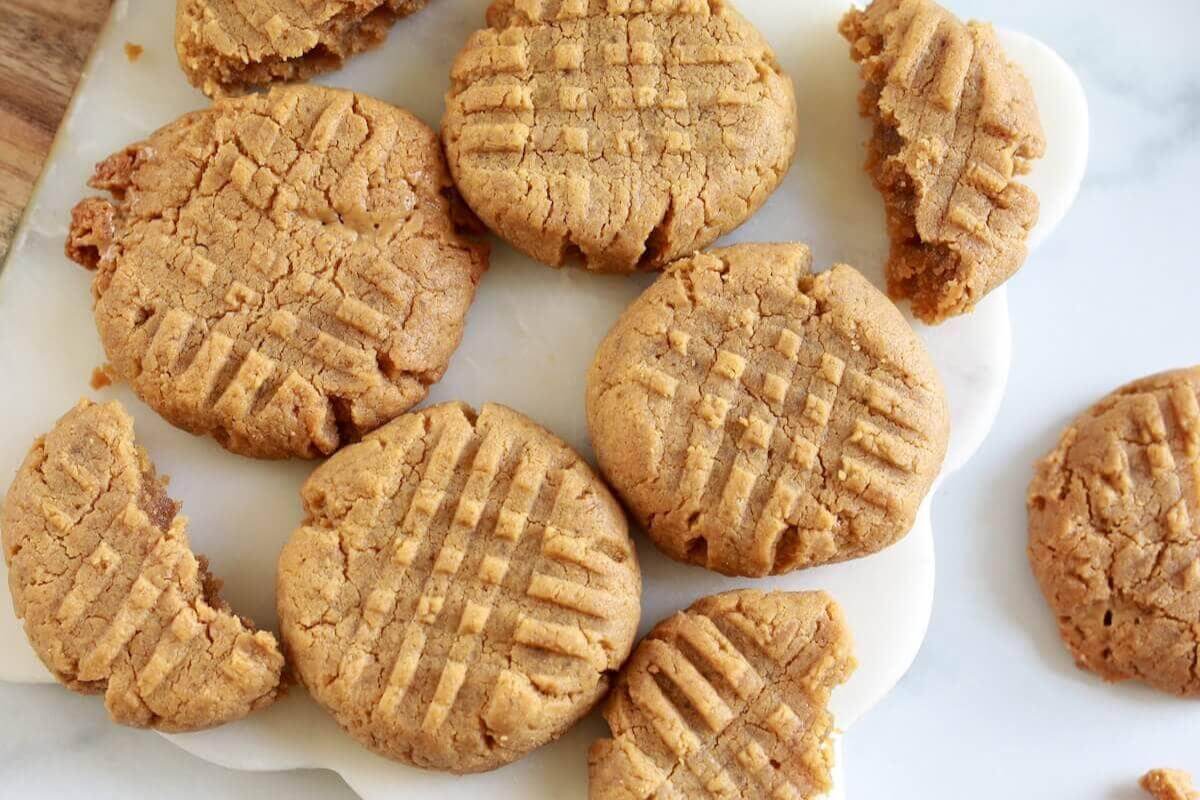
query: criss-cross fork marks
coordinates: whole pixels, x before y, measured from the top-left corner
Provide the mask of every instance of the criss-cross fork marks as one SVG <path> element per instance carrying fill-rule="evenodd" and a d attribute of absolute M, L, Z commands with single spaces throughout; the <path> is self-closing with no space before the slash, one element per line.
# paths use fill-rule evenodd
<path fill-rule="evenodd" d="M 469 672 L 492 684 L 491 702 L 503 706 L 530 684 L 549 694 L 580 688 L 572 683 L 570 662 L 584 662 L 599 674 L 607 665 L 605 628 L 615 604 L 613 577 L 618 568 L 592 535 L 574 531 L 578 499 L 587 492 L 586 479 L 577 468 L 563 466 L 545 448 L 496 426 L 485 430 L 460 414 L 442 414 L 430 436 L 435 439 L 421 467 L 415 490 L 405 493 L 395 476 L 377 504 L 343 523 L 382 543 L 388 558 L 374 584 L 363 589 L 364 602 L 352 641 L 341 656 L 338 672 L 329 689 L 339 703 L 355 702 L 368 666 L 377 662 L 383 674 L 381 690 L 365 698 L 368 713 L 398 728 L 435 734 L 451 717 Z M 523 647 L 551 655 L 544 663 L 549 673 L 525 674 L 512 655 Z M 589 573 L 586 583 L 568 579 L 555 564 Z M 432 682 L 432 692 L 409 692 L 417 680 Z M 417 429 L 399 445 L 406 451 L 418 443 Z M 419 586 L 416 596 L 401 594 L 402 585 Z M 481 649 L 485 635 L 489 644 L 486 656 Z M 478 713 L 484 709 L 461 709 L 461 713 Z"/>
<path fill-rule="evenodd" d="M 453 76 L 463 87 L 455 99 L 467 117 L 461 131 L 461 152 L 474 157 L 522 153 L 528 148 L 580 157 L 580 168 L 604 150 L 639 159 L 646 155 L 684 156 L 695 146 L 688 128 L 675 122 L 681 113 L 724 113 L 760 100 L 763 87 L 750 78 L 756 71 L 733 69 L 750 63 L 751 50 L 736 44 L 695 43 L 700 35 L 679 34 L 677 24 L 689 30 L 693 25 L 675 18 L 706 20 L 711 13 L 707 0 L 613 0 L 594 12 L 581 0 L 515 3 L 518 24 L 504 29 L 481 31 L 457 61 Z M 545 52 L 530 45 L 552 27 L 556 43 Z M 727 130 L 724 145 L 733 151 L 744 147 L 736 133 Z M 591 193 L 585 179 L 573 192 L 584 199 Z M 628 122 L 631 115 L 642 117 L 637 123 L 607 125 L 605 120 Z M 695 70 L 710 70 L 713 80 L 704 82 Z M 595 132 L 609 131 L 600 139 Z"/>
<path fill-rule="evenodd" d="M 326 392 L 348 398 L 389 392 L 391 355 L 419 291 L 384 252 L 391 242 L 407 238 L 410 225 L 421 225 L 420 213 L 396 211 L 395 218 L 366 206 L 369 182 L 385 168 L 400 139 L 400 122 L 387 115 L 361 109 L 372 118 L 364 134 L 359 123 L 344 137 L 349 119 L 358 119 L 352 94 L 331 94 L 324 108 L 302 124 L 297 115 L 298 94 L 281 90 L 262 111 L 229 109 L 215 123 L 216 150 L 181 216 L 200 231 L 196 243 L 180 255 L 178 237 L 156 237 L 140 245 L 144 259 L 158 265 L 165 290 L 142 305 L 155 311 L 150 321 L 136 303 L 116 311 L 139 353 L 135 372 L 152 380 L 169 378 L 169 403 L 191 417 L 208 416 L 214 425 L 255 428 L 254 415 L 286 420 L 295 407 L 323 409 Z M 322 253 L 320 259 L 279 248 L 296 244 L 282 239 L 244 244 L 249 221 L 236 222 L 201 208 L 216 193 L 233 189 L 246 201 L 248 218 L 270 217 L 274 223 L 257 227 L 294 235 L 298 207 L 311 205 L 315 186 L 327 179 L 333 143 L 348 136 L 357 142 L 353 154 L 338 152 L 339 172 L 319 202 L 331 206 L 325 211 L 303 210 L 299 217 L 328 219 L 319 228 L 309 224 L 307 247 Z M 276 174 L 282 158 L 291 159 L 283 174 Z M 336 269 L 314 271 L 309 262 Z"/>
<path fill-rule="evenodd" d="M 916 2 L 901 5 L 885 22 L 885 57 L 892 61 L 883 93 L 918 103 L 923 110 L 919 120 L 901 120 L 905 136 L 921 137 L 921 147 L 934 147 L 935 163 L 941 164 L 938 182 L 950 184 L 944 194 L 948 201 L 941 211 L 942 224 L 954 233 L 953 238 L 964 235 L 985 247 L 998 247 L 1011 232 L 994 222 L 992 212 L 1029 204 L 1029 191 L 1011 180 L 1023 161 L 1037 149 L 1029 141 L 1039 135 L 1014 113 L 1013 76 L 1004 74 L 1011 67 L 982 53 L 995 33 L 975 25 L 964 25 L 945 10 L 931 3 Z M 962 141 L 970 141 L 969 150 L 959 154 Z"/>
<path fill-rule="evenodd" d="M 631 704 L 621 730 L 614 730 L 622 756 L 644 782 L 646 797 L 746 797 L 739 787 L 749 785 L 756 796 L 795 800 L 803 796 L 793 764 L 782 764 L 781 752 L 790 754 L 804 735 L 803 723 L 775 685 L 775 677 L 756 667 L 749 654 L 742 652 L 710 616 L 692 611 L 675 616 L 671 636 L 644 640 L 625 675 L 624 690 Z M 759 636 L 753 625 L 734 613 L 721 623 L 738 629 L 752 641 Z M 774 659 L 771 643 L 761 641 L 755 660 Z"/>
<path fill-rule="evenodd" d="M 1097 507 L 1101 515 L 1115 525 L 1137 513 L 1139 485 L 1148 481 L 1160 516 L 1151 527 L 1150 542 L 1165 547 L 1174 542 L 1184 542 L 1195 535 L 1194 521 L 1200 512 L 1200 408 L 1195 389 L 1189 381 L 1179 380 L 1164 392 L 1144 394 L 1123 402 L 1128 404 L 1130 417 L 1127 431 L 1113 430 L 1109 435 L 1103 458 L 1099 484 L 1095 487 Z M 1182 579 L 1200 586 L 1200 569 L 1190 569 Z M 1168 421 L 1163 412 L 1164 405 L 1170 410 L 1172 430 L 1168 430 Z"/>
<path fill-rule="evenodd" d="M 650 403 L 672 407 L 660 417 L 687 428 L 687 444 L 678 478 L 679 492 L 701 519 L 728 531 L 748 525 L 755 568 L 766 573 L 777 564 L 781 539 L 790 527 L 801 531 L 800 552 L 787 555 L 804 561 L 826 558 L 836 551 L 836 514 L 819 499 L 822 489 L 837 487 L 842 496 L 887 513 L 902 507 L 903 486 L 919 468 L 918 443 L 928 436 L 918 423 L 922 413 L 916 400 L 858 368 L 848 344 L 845 359 L 818 342 L 818 331 L 805 329 L 814 304 L 803 293 L 796 298 L 795 320 L 785 326 L 773 321 L 763 325 L 754 312 L 743 309 L 744 328 L 734 328 L 715 349 L 693 343 L 703 325 L 683 324 L 667 329 L 664 355 L 632 366 L 626 379 L 644 389 Z M 699 386 L 699 397 L 692 406 L 681 407 L 679 386 Z M 721 550 L 743 545 L 740 541 L 723 542 L 708 541 L 707 556 L 721 558 Z M 668 431 L 661 431 L 651 449 L 665 448 Z M 852 419 L 840 419 L 852 408 Z"/>
<path fill-rule="evenodd" d="M 176 671 L 188 657 L 199 657 L 209 644 L 206 638 L 195 639 L 207 623 L 199 614 L 216 616 L 212 609 L 187 598 L 184 587 L 196 580 L 197 563 L 174 531 L 162 532 L 132 498 L 115 514 L 103 510 L 111 501 L 101 480 L 66 452 L 60 453 L 48 469 L 69 478 L 70 483 L 40 504 L 49 529 L 61 538 L 77 534 L 81 527 L 103 523 L 103 532 L 89 554 L 80 559 L 67 590 L 51 613 L 66 650 L 76 656 L 74 679 L 83 682 L 109 681 L 119 662 L 136 675 L 128 707 L 140 707 L 168 685 Z M 266 665 L 236 646 L 225 660 L 215 665 L 215 670 L 245 690 L 268 688 L 274 684 Z M 150 648 L 130 649 L 135 636 L 153 636 Z M 68 514 L 63 507 L 90 507 L 94 510 L 77 519 Z M 135 554 L 143 540 L 156 542 L 144 557 Z M 98 618 L 108 622 L 99 628 L 91 624 Z"/>

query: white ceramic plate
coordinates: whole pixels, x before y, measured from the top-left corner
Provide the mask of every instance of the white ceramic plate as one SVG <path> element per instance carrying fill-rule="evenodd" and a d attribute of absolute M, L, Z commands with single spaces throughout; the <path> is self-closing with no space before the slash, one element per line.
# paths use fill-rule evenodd
<path fill-rule="evenodd" d="M 104 360 L 90 315 L 89 275 L 61 255 L 71 206 L 83 195 L 92 164 L 206 100 L 184 82 L 172 48 L 173 4 L 162 0 L 116 0 L 0 280 L 0 372 L 9 384 L 0 401 L 6 432 L 0 445 L 0 476 L 13 474 L 31 441 L 89 390 L 90 371 Z M 882 203 L 861 169 L 868 126 L 857 114 L 858 77 L 835 26 L 846 5 L 834 0 L 741 0 L 741 10 L 766 33 L 795 85 L 801 117 L 799 156 L 785 182 L 760 212 L 727 241 L 805 241 L 812 246 L 819 270 L 839 260 L 856 265 L 881 287 L 886 247 Z M 617 315 L 651 280 L 551 271 L 499 245 L 470 315 L 465 340 L 430 400 L 499 401 L 524 411 L 588 454 L 583 401 L 584 375 L 595 348 Z M 604 731 L 595 714 L 560 740 L 508 768 L 462 779 L 416 770 L 373 756 L 344 735 L 300 690 L 274 707 L 239 723 L 170 739 L 201 758 L 240 769 L 334 768 L 366 799 L 395 795 L 459 800 L 586 797 L 585 748 Z M 666 560 L 642 537 L 638 541 L 645 582 L 642 630 L 701 595 L 742 585 L 829 589 L 842 604 L 855 634 L 859 670 L 833 697 L 838 724 L 845 729 L 883 697 L 911 664 L 926 630 L 935 580 L 928 500 L 912 532 L 898 545 L 866 559 L 764 581 L 735 581 Z M 170 427 L 120 386 L 99 393 L 121 399 L 136 419 L 138 436 L 162 471 L 172 476 L 171 494 L 183 502 L 195 548 L 208 555 L 233 607 L 270 627 L 275 621 L 273 586 L 277 552 L 301 517 L 297 490 L 312 464 L 254 462 Z M 319 82 L 358 90 L 408 108 L 436 127 L 451 61 L 470 32 L 481 25 L 487 0 L 435 0 L 429 9 L 397 25 L 387 44 Z M 961 466 L 983 440 L 997 410 L 1009 367 L 1009 329 L 1005 292 L 1001 287 L 971 315 L 921 332 L 947 385 L 954 427 L 945 474 Z M 1034 244 L 1048 236 L 1073 201 L 1083 174 L 1088 142 L 1086 101 L 1076 76 L 1051 50 L 1024 35 L 1003 33 L 1003 43 L 1034 81 L 1050 148 L 1029 179 L 1043 202 Z M 0 603 L 0 680 L 46 682 L 50 676 L 32 654 L 8 603 Z M 141 60 L 130 64 L 122 51 L 127 40 L 146 48 Z"/>

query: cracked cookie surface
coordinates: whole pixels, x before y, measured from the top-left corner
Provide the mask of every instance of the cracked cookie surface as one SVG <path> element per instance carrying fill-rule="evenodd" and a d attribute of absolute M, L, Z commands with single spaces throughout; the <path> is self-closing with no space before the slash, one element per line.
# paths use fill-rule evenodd
<path fill-rule="evenodd" d="M 234 614 L 218 596 L 219 582 L 208 574 L 206 561 L 192 553 L 178 504 L 170 500 L 146 453 L 135 443 L 132 420 L 116 402 L 98 406 L 85 400 L 64 416 L 49 433 L 35 442 L 6 495 L 3 510 L 3 544 L 14 608 L 37 655 L 60 682 L 79 692 L 104 694 L 109 714 L 119 723 L 168 731 L 198 730 L 234 720 L 271 704 L 279 693 L 283 659 L 274 637 Z"/>
<path fill-rule="evenodd" d="M 265 94 L 217 101 L 210 109 L 189 114 L 98 165 L 91 186 L 112 192 L 116 201 L 88 198 L 74 209 L 67 255 L 96 272 L 93 289 L 96 323 L 113 373 L 170 422 L 195 433 L 210 434 L 231 451 L 257 457 L 320 456 L 398 416 L 425 397 L 429 386 L 441 377 L 462 335 L 465 316 L 487 262 L 486 247 L 459 234 L 456 202 L 435 133 L 409 113 L 359 94 L 316 87 L 282 87 Z"/>
<path fill-rule="evenodd" d="M 732 575 L 761 576 L 862 556 L 886 547 L 906 534 L 941 465 L 948 438 L 948 411 L 942 387 L 923 345 L 893 304 L 852 268 L 842 265 L 813 276 L 809 249 L 801 244 L 739 245 L 676 261 L 620 318 L 599 349 L 588 376 L 587 415 L 592 440 L 602 471 L 655 543 L 671 557 Z"/>
<path fill-rule="evenodd" d="M 831 788 L 833 717 L 826 708 L 832 689 L 846 681 L 855 668 L 850 634 L 838 605 L 825 592 L 762 592 L 742 589 L 705 598 L 658 624 L 639 644 L 621 672 L 603 709 L 613 737 L 594 742 L 589 754 L 589 800 L 643 800 L 673 797 L 720 797 L 732 800 L 754 800 L 767 797 L 795 800 L 824 796 Z"/>
<path fill-rule="evenodd" d="M 1079 417 L 1064 431 L 1054 451 L 1038 463 L 1028 494 L 1030 563 L 1057 620 L 1060 633 L 1079 666 L 1113 682 L 1134 678 L 1166 692 L 1200 697 L 1200 526 L 1200 404 L 1200 366 L 1147 377 L 1116 390 Z"/>
<path fill-rule="evenodd" d="M 1006 57 L 990 25 L 962 21 L 931 0 L 876 0 L 865 10 L 850 10 L 839 26 L 866 83 L 860 97 L 861 113 L 875 122 L 875 133 L 868 146 L 867 170 L 884 197 L 892 246 L 887 268 L 889 293 L 896 299 L 909 298 L 915 315 L 930 324 L 970 311 L 979 300 L 1014 274 L 1026 259 L 1026 239 L 1038 218 L 1038 197 L 1017 180 L 1046 149 L 1033 91 L 1021 70 Z"/>
<path fill-rule="evenodd" d="M 525 417 L 503 406 L 487 405 L 477 414 L 463 404 L 445 404 L 402 416 L 319 466 L 302 490 L 307 520 L 281 552 L 278 576 L 278 601 L 283 639 L 300 680 L 349 733 L 377 753 L 421 767 L 463 773 L 496 768 L 559 736 L 595 704 L 630 651 L 640 613 L 640 572 L 623 513 L 604 485 L 566 444 Z"/>
<path fill-rule="evenodd" d="M 345 59 L 382 43 L 393 22 L 422 8 L 428 0 L 315 0 L 298 4 L 289 0 L 177 0 L 175 44 L 179 62 L 190 82 L 209 96 L 235 93 L 274 82 L 303 81 L 317 74 L 339 68 Z"/>
<path fill-rule="evenodd" d="M 593 270 L 615 272 L 655 269 L 707 245 L 746 220 L 781 182 L 795 151 L 797 120 L 792 86 L 760 34 L 724 0 L 496 0 L 487 13 L 488 28 L 475 33 L 454 62 L 443 127 L 449 164 L 464 198 L 491 229 L 528 255 L 554 267 L 577 261 Z"/>

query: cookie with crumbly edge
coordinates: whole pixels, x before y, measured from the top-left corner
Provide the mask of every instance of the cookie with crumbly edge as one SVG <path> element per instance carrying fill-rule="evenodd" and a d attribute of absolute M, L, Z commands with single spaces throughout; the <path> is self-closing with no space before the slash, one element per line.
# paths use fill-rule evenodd
<path fill-rule="evenodd" d="M 885 200 L 891 251 L 887 267 L 889 293 L 896 299 L 911 299 L 914 315 L 931 324 L 967 312 L 1020 268 L 1027 254 L 1026 240 L 1039 215 L 1036 193 L 1018 180 L 1045 151 L 1046 144 L 1032 88 L 1020 68 L 1006 56 L 991 25 L 961 21 L 932 0 L 876 0 L 864 10 L 853 9 L 842 19 L 840 31 L 851 44 L 851 56 L 860 64 L 865 86 L 860 96 L 861 114 L 875 122 L 866 167 Z"/>
<path fill-rule="evenodd" d="M 477 413 L 464 404 L 450 403 L 407 414 L 340 452 L 316 470 L 302 490 L 306 519 L 280 554 L 277 597 L 282 636 L 296 674 L 316 700 L 356 739 L 379 754 L 419 767 L 461 773 L 497 768 L 560 736 L 598 701 L 632 646 L 640 613 L 641 582 L 637 559 L 620 506 L 585 462 L 562 441 L 524 416 L 503 406 L 486 405 Z"/>
<path fill-rule="evenodd" d="M 803 799 L 823 797 L 832 787 L 834 720 L 827 707 L 832 690 L 847 680 L 856 667 L 850 631 L 836 602 L 823 592 L 770 592 L 740 590 L 703 598 L 686 610 L 663 620 L 640 642 L 618 678 L 603 710 L 613 736 L 594 742 L 589 754 L 589 800 L 625 800 L 629 798 L 718 796 L 732 800 L 756 800 L 769 797 Z"/>
<path fill-rule="evenodd" d="M 128 382 L 139 397 L 173 424 L 198 434 L 210 434 L 232 452 L 263 458 L 324 456 L 408 410 L 439 380 L 462 336 L 467 311 L 488 261 L 486 245 L 464 236 L 464 211 L 454 194 L 436 134 L 408 112 L 357 93 L 312 86 L 287 86 L 251 96 L 218 100 L 211 108 L 189 114 L 98 164 L 91 186 L 110 192 L 114 199 L 88 198 L 73 209 L 67 255 L 94 271 L 94 314 L 113 378 Z"/>
<path fill-rule="evenodd" d="M 109 714 L 118 723 L 167 731 L 192 731 L 233 721 L 273 703 L 279 693 L 284 660 L 274 637 L 233 612 L 218 594 L 220 583 L 208 573 L 206 560 L 192 553 L 179 504 L 170 499 L 147 454 L 135 443 L 132 419 L 115 401 L 100 406 L 84 399 L 33 445 L 4 499 L 2 524 L 3 542 L 13 606 L 37 655 L 59 682 L 78 692 L 103 694 Z"/>
<path fill-rule="evenodd" d="M 443 125 L 448 160 L 459 190 L 475 212 L 497 234 L 530 256 L 549 265 L 580 264 L 591 270 L 622 273 L 656 268 L 705 246 L 748 219 L 781 182 L 791 162 L 798 137 L 794 88 L 761 34 L 724 0 L 495 0 L 487 13 L 488 27 L 473 34 L 454 62 Z"/>
<path fill-rule="evenodd" d="M 1079 667 L 1092 671 L 1107 681 L 1137 680 L 1171 694 L 1200 697 L 1200 675 L 1196 667 L 1200 649 L 1200 503 L 1200 366 L 1149 376 L 1118 389 L 1084 412 L 1061 435 L 1055 449 L 1038 463 L 1028 492 L 1029 556 L 1032 569 L 1058 623 L 1059 632 Z"/>
<path fill-rule="evenodd" d="M 909 532 L 919 507 L 939 471 L 947 444 L 949 416 L 943 388 L 924 346 L 894 305 L 853 268 L 843 265 L 813 275 L 808 247 L 795 244 L 737 245 L 678 260 L 625 311 L 601 345 L 588 375 L 586 415 L 600 469 L 654 542 L 670 557 L 731 575 L 762 576 L 868 555 L 893 543 Z"/>
<path fill-rule="evenodd" d="M 241 93 L 254 87 L 273 83 L 304 81 L 316 75 L 339 68 L 346 59 L 382 43 L 394 22 L 423 8 L 428 0 L 318 0 L 301 4 L 279 0 L 177 0 L 174 48 L 188 81 L 211 97 Z"/>

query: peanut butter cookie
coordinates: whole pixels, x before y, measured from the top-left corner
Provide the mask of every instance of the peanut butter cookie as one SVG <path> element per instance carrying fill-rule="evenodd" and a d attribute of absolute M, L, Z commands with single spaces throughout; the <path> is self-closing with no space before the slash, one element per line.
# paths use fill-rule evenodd
<path fill-rule="evenodd" d="M 752 215 L 784 178 L 795 150 L 797 121 L 793 89 L 761 35 L 724 0 L 495 0 L 487 14 L 488 28 L 475 33 L 454 63 L 443 128 L 450 167 L 464 198 L 493 231 L 532 257 L 555 266 L 580 260 L 588 269 L 613 272 L 655 269 L 711 243 Z"/>
<path fill-rule="evenodd" d="M 594 743 L 589 754 L 589 800 L 630 800 L 634 798 L 721 797 L 730 800 L 756 800 L 769 797 L 799 800 L 824 796 L 831 788 L 833 718 L 826 708 L 832 689 L 846 681 L 855 668 L 850 634 L 837 604 L 823 592 L 790 593 L 743 590 L 707 597 L 658 624 L 640 644 L 620 674 L 603 710 L 613 736 Z"/>
<path fill-rule="evenodd" d="M 1061 635 L 1079 666 L 1113 682 L 1134 678 L 1166 692 L 1200 697 L 1200 526 L 1200 404 L 1200 366 L 1151 376 L 1122 387 L 1079 416 L 1063 433 L 1056 448 L 1036 466 L 1036 474 L 1028 492 L 1029 556 L 1034 573 L 1056 617 Z"/>
<path fill-rule="evenodd" d="M 301 4 L 289 0 L 177 0 L 175 43 L 179 61 L 190 82 L 210 96 L 239 92 L 273 82 L 300 81 L 341 66 L 345 59 L 382 43 L 394 21 L 422 8 L 428 0 L 307 0 Z"/>
<path fill-rule="evenodd" d="M 841 265 L 813 276 L 809 249 L 802 244 L 737 245 L 679 260 L 626 310 L 600 347 L 588 377 L 587 414 L 593 444 L 603 472 L 651 537 L 670 557 L 731 575 L 760 576 L 862 556 L 884 548 L 906 534 L 941 465 L 948 438 L 948 411 L 942 387 L 923 345 L 892 303 L 851 267 Z"/>
<path fill-rule="evenodd" d="M 911 298 L 914 314 L 931 324 L 970 311 L 979 300 L 1014 274 L 1026 258 L 1026 237 L 1038 219 L 1037 195 L 1013 178 L 1028 172 L 1032 161 L 1044 155 L 1045 143 L 1032 89 L 1020 69 L 1006 57 L 991 26 L 974 22 L 965 24 L 932 0 L 876 0 L 865 10 L 851 10 L 840 24 L 866 84 L 860 98 L 862 114 L 875 122 L 875 133 L 868 147 L 867 169 L 884 197 L 892 248 L 887 268 L 889 293 L 895 298 Z"/>
<path fill-rule="evenodd" d="M 193 432 L 210 434 L 233 452 L 259 457 L 322 456 L 397 416 L 424 398 L 461 339 L 465 315 L 487 262 L 486 248 L 461 237 L 453 220 L 458 214 L 436 134 L 407 112 L 351 92 L 293 85 L 242 98 L 218 100 L 210 109 L 189 114 L 98 165 L 91 186 L 112 191 L 116 201 L 88 198 L 75 208 L 67 248 L 71 258 L 97 271 L 93 286 L 96 322 L 114 377 L 129 382 L 138 396 L 174 424 Z"/>
<path fill-rule="evenodd" d="M 517 412 L 487 404 L 478 415 L 463 404 L 445 404 L 403 416 L 328 460 L 306 483 L 302 492 L 307 518 L 279 557 L 278 600 L 283 639 L 299 678 L 350 734 L 380 754 L 421 767 L 464 773 L 496 768 L 559 736 L 596 703 L 630 650 L 640 614 L 640 572 L 621 508 L 583 461 L 561 441 Z"/>
<path fill-rule="evenodd" d="M 60 682 L 79 693 L 103 693 L 109 713 L 119 723 L 168 731 L 191 731 L 229 722 L 272 703 L 279 692 L 283 659 L 273 636 L 233 613 L 218 595 L 219 582 L 208 573 L 206 561 L 190 552 L 185 522 L 145 452 L 135 443 L 132 420 L 116 402 L 100 406 L 84 400 L 34 444 L 7 493 L 3 509 L 3 544 L 14 608 L 36 653 Z"/>

